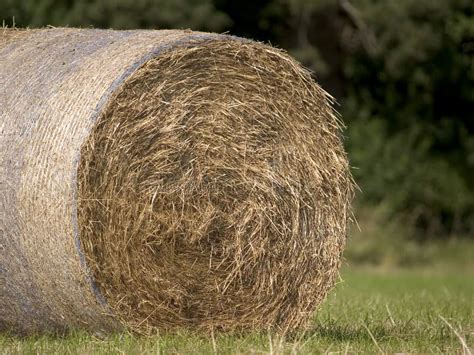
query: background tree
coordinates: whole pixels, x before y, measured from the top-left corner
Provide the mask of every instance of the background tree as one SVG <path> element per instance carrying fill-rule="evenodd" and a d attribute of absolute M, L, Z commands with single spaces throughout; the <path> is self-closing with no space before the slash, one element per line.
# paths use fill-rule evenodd
<path fill-rule="evenodd" d="M 0 13 L 4 19 L 10 22 L 14 16 L 17 25 L 35 27 L 48 25 L 61 26 L 71 26 L 125 29 L 142 28 L 189 28 L 213 31 L 222 31 L 229 23 L 229 17 L 224 13 L 216 10 L 212 0 L 162 0 L 158 1 L 150 0 L 82 0 L 78 1 L 70 0 L 0 0 Z"/>

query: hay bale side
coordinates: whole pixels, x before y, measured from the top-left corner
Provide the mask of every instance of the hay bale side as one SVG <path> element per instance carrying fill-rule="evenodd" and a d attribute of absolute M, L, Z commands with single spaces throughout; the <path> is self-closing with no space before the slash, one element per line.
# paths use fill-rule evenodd
<path fill-rule="evenodd" d="M 352 184 L 346 157 L 339 136 L 340 127 L 325 93 L 289 56 L 268 46 L 228 36 L 181 31 L 125 31 L 51 29 L 14 32 L 4 30 L 0 40 L 0 173 L 0 299 L 0 327 L 25 332 L 83 328 L 110 332 L 125 326 L 143 332 L 181 327 L 208 329 L 263 328 L 294 329 L 303 325 L 334 283 L 346 235 Z"/>

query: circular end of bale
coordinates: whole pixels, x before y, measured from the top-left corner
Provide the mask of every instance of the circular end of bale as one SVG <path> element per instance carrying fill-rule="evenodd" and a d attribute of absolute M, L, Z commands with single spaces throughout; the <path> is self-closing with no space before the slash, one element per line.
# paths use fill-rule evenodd
<path fill-rule="evenodd" d="M 306 324 L 335 281 L 345 240 L 352 185 L 348 163 L 340 138 L 340 126 L 327 95 L 297 63 L 283 52 L 262 44 L 222 37 L 171 49 L 148 61 L 131 75 L 109 100 L 82 149 L 78 172 L 78 218 L 81 244 L 94 280 L 113 313 L 131 329 L 144 332 L 154 329 L 175 329 L 180 327 L 206 330 L 265 329 L 293 330 Z"/>

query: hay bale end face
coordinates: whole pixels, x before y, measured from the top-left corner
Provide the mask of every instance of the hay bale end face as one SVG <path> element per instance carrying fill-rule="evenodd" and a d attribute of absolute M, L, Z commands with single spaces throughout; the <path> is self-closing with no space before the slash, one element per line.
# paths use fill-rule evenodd
<path fill-rule="evenodd" d="M 79 29 L 49 29 L 20 31 L 1 29 L 0 34 L 0 307 L 0 328 L 26 333 L 80 328 L 106 332 L 126 328 L 142 332 L 186 328 L 207 330 L 260 329 L 294 330 L 306 324 L 335 281 L 346 236 L 352 185 L 348 163 L 340 138 L 340 125 L 334 114 L 329 97 L 293 59 L 281 51 L 259 43 L 230 36 L 186 31 L 122 31 Z"/>

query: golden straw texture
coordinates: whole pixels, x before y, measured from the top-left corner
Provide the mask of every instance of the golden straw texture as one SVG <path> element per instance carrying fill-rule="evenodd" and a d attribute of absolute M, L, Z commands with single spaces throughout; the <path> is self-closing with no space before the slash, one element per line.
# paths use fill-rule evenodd
<path fill-rule="evenodd" d="M 28 31 L 4 30 L 0 40 L 0 235 L 0 305 L 0 327 L 21 332 L 82 328 L 105 332 L 125 327 L 143 333 L 181 328 L 208 330 L 259 329 L 293 330 L 304 326 L 336 280 L 346 236 L 353 185 L 340 136 L 340 125 L 331 106 L 331 99 L 290 56 L 269 46 L 231 36 L 182 31 L 122 31 L 53 29 Z"/>

